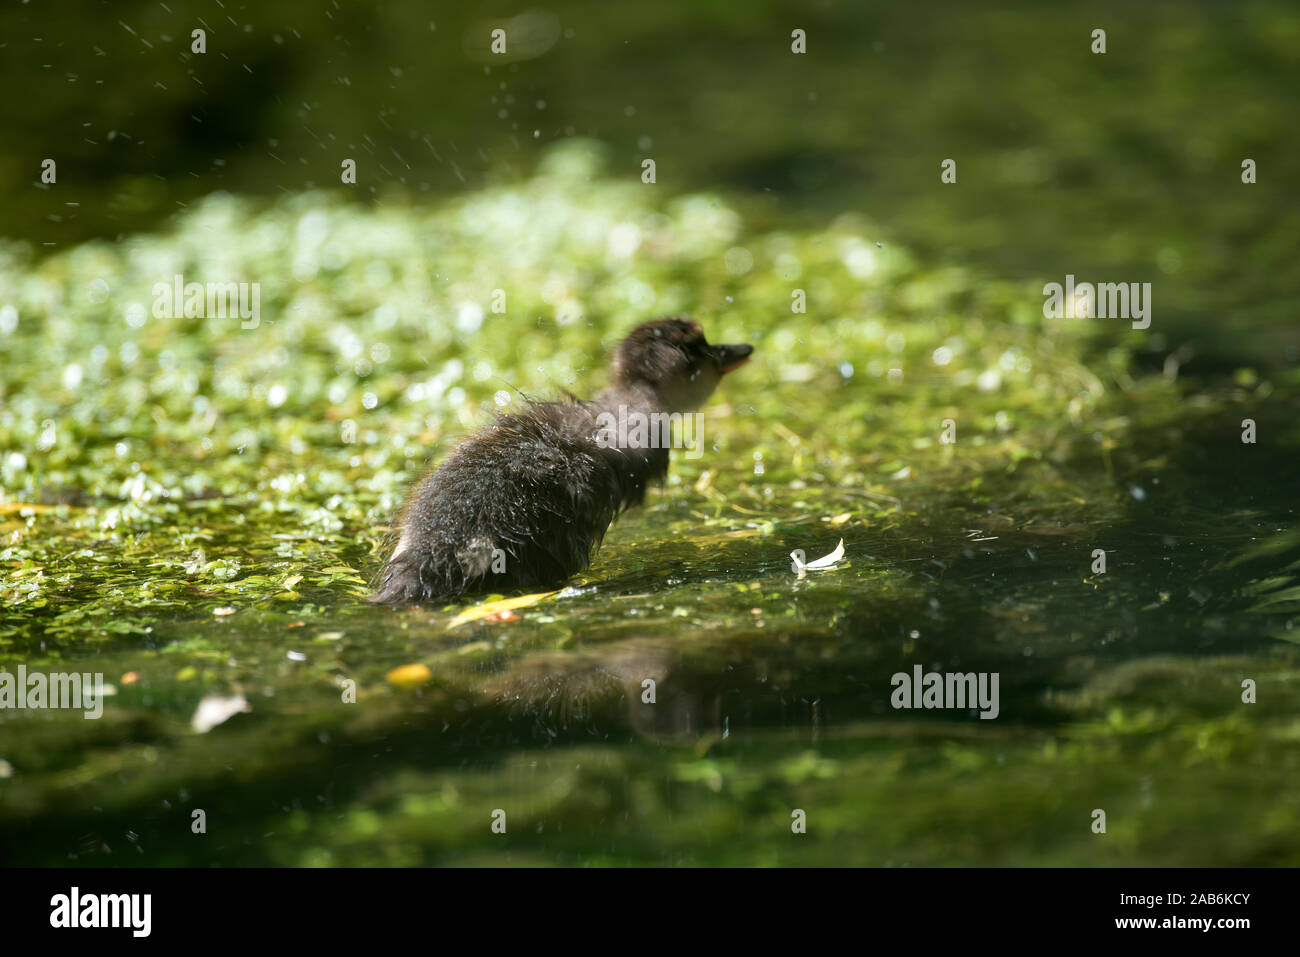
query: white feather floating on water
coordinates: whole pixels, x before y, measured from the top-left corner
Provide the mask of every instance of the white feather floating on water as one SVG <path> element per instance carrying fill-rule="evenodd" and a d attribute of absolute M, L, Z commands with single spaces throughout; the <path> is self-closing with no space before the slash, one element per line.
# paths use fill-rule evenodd
<path fill-rule="evenodd" d="M 248 712 L 253 709 L 242 695 L 227 697 L 212 695 L 201 700 L 192 718 L 192 729 L 199 733 L 205 733 L 224 722 L 237 713 Z"/>
<path fill-rule="evenodd" d="M 805 567 L 809 569 L 820 569 L 832 567 L 844 558 L 845 553 L 844 542 L 841 538 L 835 550 L 827 555 L 810 563 L 807 563 Z"/>
<path fill-rule="evenodd" d="M 795 565 L 798 578 L 805 578 L 805 570 L 822 570 L 834 567 L 837 563 L 843 559 L 845 554 L 844 542 L 841 538 L 836 549 L 823 557 L 806 563 L 801 560 L 799 550 L 791 552 L 791 557 Z"/>

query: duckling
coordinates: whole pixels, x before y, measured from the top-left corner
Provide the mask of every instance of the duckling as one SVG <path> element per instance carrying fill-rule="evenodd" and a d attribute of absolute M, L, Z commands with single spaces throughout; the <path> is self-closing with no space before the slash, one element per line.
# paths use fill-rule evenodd
<path fill-rule="evenodd" d="M 666 318 L 638 325 L 614 352 L 611 385 L 590 402 L 569 396 L 557 401 L 528 401 L 521 411 L 498 415 L 495 422 L 471 436 L 415 485 L 397 518 L 401 536 L 382 570 L 373 602 L 394 605 L 451 600 L 469 593 L 556 586 L 587 566 L 615 515 L 643 501 L 649 484 L 665 478 L 669 461 L 668 443 L 651 431 L 615 427 L 630 420 L 663 422 L 668 414 L 694 412 L 709 398 L 725 375 L 750 359 L 752 345 L 709 345 L 699 324 L 684 318 Z"/>

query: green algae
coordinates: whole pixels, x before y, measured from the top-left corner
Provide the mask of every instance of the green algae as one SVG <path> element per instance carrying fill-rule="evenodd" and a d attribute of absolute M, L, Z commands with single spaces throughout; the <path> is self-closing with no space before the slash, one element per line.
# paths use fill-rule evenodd
<path fill-rule="evenodd" d="M 570 864 L 1297 864 L 1297 706 L 1293 619 L 1300 564 L 1293 514 L 1271 484 L 1300 443 L 1294 373 L 1251 369 L 1210 384 L 1143 367 L 1141 333 L 1041 317 L 1042 285 L 982 275 L 878 244 L 872 221 L 846 213 L 817 228 L 751 225 L 742 202 L 717 195 L 671 195 L 610 176 L 597 144 L 575 141 L 551 150 L 535 177 L 429 207 L 356 207 L 310 191 L 269 203 L 214 194 L 163 230 L 37 258 L 20 242 L 0 247 L 3 377 L 0 381 L 0 666 L 102 671 L 115 689 L 99 722 L 59 712 L 6 713 L 0 723 L 0 830 L 7 859 L 23 863 Z M 569 588 L 514 614 L 449 628 L 459 607 L 392 612 L 363 603 L 405 487 L 462 435 L 520 396 L 598 389 L 608 348 L 637 320 L 691 312 L 715 341 L 753 341 L 757 353 L 706 409 L 703 458 L 676 456 L 668 486 L 615 524 L 595 562 Z M 993 722 L 890 710 L 889 676 L 917 664 L 1002 674 L 1002 719 Z M 260 281 L 261 321 L 153 315 L 153 285 L 178 273 L 188 281 Z M 251 707 L 204 735 L 189 726 L 201 698 L 240 694 Z M 797 580 L 788 553 L 825 554 L 843 537 L 847 561 Z M 411 662 L 429 666 L 429 683 L 402 691 L 385 675 Z M 1270 436 L 1256 451 L 1238 440 L 1245 416 Z M 208 835 L 190 833 L 191 809 L 208 813 Z M 1258 682 L 1259 704 L 1241 703 L 1242 679 Z M 1106 575 L 1090 570 L 1095 547 L 1112 556 Z M 1096 807 L 1112 821 L 1106 836 L 1089 830 Z M 808 812 L 808 834 L 791 834 L 793 810 Z M 647 678 L 661 689 L 655 706 L 639 700 Z M 792 289 L 807 292 L 808 313 L 792 313 Z M 494 810 L 506 810 L 507 834 L 490 832 Z"/>

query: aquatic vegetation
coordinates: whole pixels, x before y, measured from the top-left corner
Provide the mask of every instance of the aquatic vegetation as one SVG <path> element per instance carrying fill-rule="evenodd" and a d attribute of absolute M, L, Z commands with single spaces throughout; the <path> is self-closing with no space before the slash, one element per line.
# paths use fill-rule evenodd
<path fill-rule="evenodd" d="M 39 257 L 19 242 L 0 244 L 0 667 L 101 669 L 117 690 L 101 721 L 7 713 L 0 722 L 0 832 L 14 861 L 354 864 L 471 863 L 895 863 L 1296 863 L 1297 707 L 1292 619 L 1299 579 L 1293 514 L 1258 493 L 1297 446 L 1297 380 L 1247 369 L 1213 387 L 1138 362 L 1140 332 L 1043 317 L 1041 287 L 938 265 L 876 240 L 873 222 L 848 212 L 817 228 L 753 225 L 743 201 L 710 194 L 670 196 L 606 174 L 597 145 L 577 140 L 552 149 L 534 177 L 433 205 L 356 207 L 310 191 L 268 203 L 214 194 L 161 230 Z M 397 613 L 363 604 L 403 491 L 439 453 L 519 396 L 603 386 L 605 350 L 638 320 L 690 312 L 720 341 L 754 342 L 755 357 L 705 413 L 703 458 L 675 457 L 667 487 L 614 525 L 593 566 L 559 592 Z M 1002 673 L 998 721 L 889 711 L 889 676 L 919 663 Z M 153 306 L 175 275 L 190 283 L 258 283 L 258 324 Z M 822 575 L 795 574 L 791 549 L 838 539 L 849 558 Z M 196 851 L 186 822 L 196 806 L 230 829 Z M 1270 427 L 1256 460 L 1241 459 L 1237 423 L 1249 416 Z M 1114 825 L 1104 846 L 1087 829 L 1102 794 Z M 493 808 L 508 809 L 510 843 L 495 844 L 486 824 Z M 809 810 L 808 841 L 790 842 L 790 809 Z M 1237 810 L 1266 794 L 1270 813 L 1247 825 Z M 235 702 L 218 724 L 195 713 L 212 700 Z M 1260 704 L 1241 705 L 1242 677 L 1259 683 Z M 1179 835 L 1193 825 L 1208 837 L 1194 854 Z M 1104 575 L 1090 569 L 1096 547 L 1112 562 Z M 1233 486 L 1238 508 L 1205 492 Z"/>

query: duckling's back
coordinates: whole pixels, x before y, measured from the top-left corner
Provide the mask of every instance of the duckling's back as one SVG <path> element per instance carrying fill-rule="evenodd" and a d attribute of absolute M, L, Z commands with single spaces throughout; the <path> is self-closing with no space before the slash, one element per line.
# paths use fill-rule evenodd
<path fill-rule="evenodd" d="M 404 604 L 452 599 L 467 592 L 555 586 L 585 567 L 616 513 L 643 500 L 649 482 L 660 480 L 667 471 L 668 450 L 606 447 L 597 443 L 597 407 L 571 398 L 565 401 L 529 403 L 522 412 L 500 416 L 496 423 L 470 437 L 419 483 L 400 519 L 401 539 L 381 574 L 375 603 Z"/>

